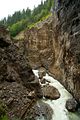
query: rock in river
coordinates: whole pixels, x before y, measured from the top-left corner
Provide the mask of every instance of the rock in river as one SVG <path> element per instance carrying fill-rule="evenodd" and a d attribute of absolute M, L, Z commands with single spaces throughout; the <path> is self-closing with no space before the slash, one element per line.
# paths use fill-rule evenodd
<path fill-rule="evenodd" d="M 44 75 L 45 77 L 46 74 L 46 69 L 43 67 L 41 67 L 38 71 L 39 78 L 42 79 Z"/>
<path fill-rule="evenodd" d="M 53 99 L 54 100 L 59 98 L 60 97 L 60 93 L 59 92 L 55 87 L 49 85 L 45 85 L 42 87 L 43 95 L 45 98 Z"/>
<path fill-rule="evenodd" d="M 74 112 L 78 109 L 78 105 L 75 99 L 73 97 L 72 99 L 68 99 L 66 103 L 66 107 L 68 111 L 73 112 Z"/>

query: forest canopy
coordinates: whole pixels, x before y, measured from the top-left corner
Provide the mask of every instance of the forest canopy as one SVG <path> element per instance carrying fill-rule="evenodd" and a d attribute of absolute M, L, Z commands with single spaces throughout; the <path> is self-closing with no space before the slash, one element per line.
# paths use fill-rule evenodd
<path fill-rule="evenodd" d="M 45 20 L 46 16 L 48 16 L 50 13 L 51 7 L 52 7 L 54 3 L 53 0 L 47 0 L 43 2 L 43 1 L 40 2 L 42 3 L 37 6 L 39 7 L 33 7 L 35 8 L 31 11 L 28 7 L 26 10 L 24 9 L 21 11 L 16 11 L 13 15 L 9 15 L 8 17 L 3 19 L 3 20 L 0 21 L 0 25 L 3 25 L 9 28 L 11 36 L 15 37 L 13 36 L 15 36 L 20 32 L 26 28 L 30 28 L 28 27 L 31 26 L 33 24 L 37 23 L 39 21 L 43 20 L 43 17 Z"/>

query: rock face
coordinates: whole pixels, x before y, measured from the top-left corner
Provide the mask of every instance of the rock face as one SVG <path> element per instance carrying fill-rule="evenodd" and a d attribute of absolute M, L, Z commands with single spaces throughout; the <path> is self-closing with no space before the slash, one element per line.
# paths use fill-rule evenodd
<path fill-rule="evenodd" d="M 54 51 L 52 45 L 53 47 L 52 37 L 51 33 L 53 32 L 48 30 L 51 29 L 52 26 L 47 24 L 50 24 L 48 23 L 52 21 L 52 19 L 49 19 L 49 22 L 46 22 L 44 25 L 42 22 L 42 25 L 37 25 L 39 26 L 31 29 L 26 32 L 25 33 L 26 48 L 28 48 L 28 58 L 30 65 L 34 68 L 36 68 L 40 66 L 44 66 L 48 67 L 53 61 L 54 55 Z M 37 27 L 41 26 L 40 28 Z"/>
<path fill-rule="evenodd" d="M 7 107 L 7 113 L 10 118 L 11 119 L 15 117 L 15 116 L 20 118 L 24 119 L 24 116 L 29 108 L 33 105 L 34 102 L 37 98 L 37 87 L 40 88 L 39 84 L 40 83 L 35 81 L 35 77 L 30 66 L 29 67 L 28 61 L 26 57 L 25 48 L 23 42 L 15 43 L 12 42 L 8 31 L 3 27 L 0 27 L 0 101 L 2 101 Z M 34 90 L 34 95 L 33 93 Z"/>
<path fill-rule="evenodd" d="M 7 32 L 7 30 L 5 30 L 5 31 L 7 35 L 5 35 L 4 36 L 4 31 L 1 30 L 4 28 L 1 28 L 0 33 L 0 44 L 1 42 L 0 47 L 0 81 L 4 81 L 5 80 L 10 82 L 14 82 L 16 81 L 21 82 L 21 81 L 26 85 L 27 82 L 30 82 L 34 80 L 34 78 L 35 78 L 31 68 L 29 65 L 27 60 L 25 56 L 25 51 L 23 47 L 23 50 L 21 46 L 19 46 L 19 47 L 15 45 L 13 44 L 15 43 L 11 43 L 10 37 Z M 6 37 L 7 36 L 7 39 Z"/>
<path fill-rule="evenodd" d="M 53 16 L 46 20 L 41 24 L 41 27 L 38 26 L 27 31 L 25 33 L 26 48 L 28 48 L 28 59 L 30 64 L 34 67 L 39 66 L 43 66 L 47 69 L 53 74 L 56 79 L 60 80 L 60 81 L 67 89 L 69 91 L 72 93 L 76 100 L 80 102 L 80 0 L 74 1 L 76 0 L 62 0 L 64 1 L 60 1 L 59 7 L 54 10 L 53 11 Z"/>

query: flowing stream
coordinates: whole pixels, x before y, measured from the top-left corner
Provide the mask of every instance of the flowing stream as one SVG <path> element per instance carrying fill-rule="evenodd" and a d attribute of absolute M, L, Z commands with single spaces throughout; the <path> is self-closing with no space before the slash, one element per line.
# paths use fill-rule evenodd
<path fill-rule="evenodd" d="M 50 105 L 50 106 L 53 110 L 54 114 L 52 116 L 52 120 L 80 120 L 80 113 L 78 112 L 74 113 L 68 112 L 66 108 L 65 107 L 66 100 L 70 99 L 71 97 L 72 99 L 72 96 L 59 82 L 52 77 L 47 74 L 45 75 L 47 76 L 44 76 L 45 79 L 50 82 L 49 84 L 55 87 L 56 88 L 57 88 L 61 95 L 59 99 L 55 100 L 51 100 L 47 99 L 47 100 L 43 97 L 42 101 Z M 33 70 L 34 74 L 38 77 L 38 70 Z M 39 119 L 36 120 L 45 120 L 44 117 L 40 116 L 42 117 Z"/>

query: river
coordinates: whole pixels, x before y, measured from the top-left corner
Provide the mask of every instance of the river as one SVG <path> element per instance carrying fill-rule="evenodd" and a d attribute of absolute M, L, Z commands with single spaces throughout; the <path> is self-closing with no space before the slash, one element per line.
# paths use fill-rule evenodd
<path fill-rule="evenodd" d="M 72 96 L 59 82 L 55 79 L 47 74 L 45 75 L 47 76 L 44 76 L 45 79 L 51 83 L 48 83 L 58 89 L 58 91 L 59 91 L 61 96 L 60 97 L 59 99 L 55 100 L 51 100 L 47 99 L 47 100 L 43 97 L 42 101 L 50 105 L 50 106 L 53 110 L 54 114 L 52 116 L 52 120 L 80 120 L 80 113 L 78 112 L 72 113 L 67 111 L 66 107 L 65 109 L 65 104 L 68 99 L 72 98 Z M 35 76 L 39 77 L 38 74 L 38 70 L 33 70 L 33 71 L 35 75 Z M 45 120 L 43 116 L 40 116 L 42 117 L 37 120 Z"/>

